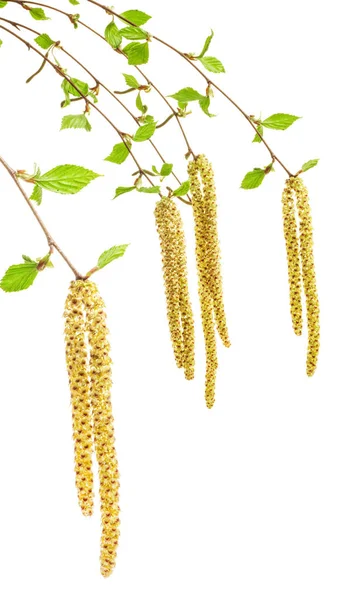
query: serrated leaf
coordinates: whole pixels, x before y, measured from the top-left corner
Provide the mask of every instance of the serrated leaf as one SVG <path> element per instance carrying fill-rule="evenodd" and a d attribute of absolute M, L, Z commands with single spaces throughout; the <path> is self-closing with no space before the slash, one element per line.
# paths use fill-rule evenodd
<path fill-rule="evenodd" d="M 137 89 L 141 86 L 140 85 L 134 76 L 127 74 L 123 74 L 127 86 L 128 86 L 132 88 Z"/>
<path fill-rule="evenodd" d="M 4 8 L 7 4 L 7 1 L 3 1 L 1 0 L 0 3 L 0 8 Z"/>
<path fill-rule="evenodd" d="M 122 12 L 120 16 L 134 24 L 135 26 L 139 26 L 143 25 L 152 17 L 144 12 L 137 10 L 129 10 L 129 11 Z"/>
<path fill-rule="evenodd" d="M 253 143 L 261 143 L 262 141 L 262 140 L 258 134 L 256 133 L 253 140 L 252 139 Z M 260 123 L 258 126 L 257 124 L 257 130 L 263 137 L 263 127 Z"/>
<path fill-rule="evenodd" d="M 137 188 L 138 193 L 139 192 L 148 193 L 160 193 L 160 186 L 142 187 L 144 186 Z"/>
<path fill-rule="evenodd" d="M 246 189 L 253 189 L 259 187 L 262 183 L 264 179 L 266 174 L 264 170 L 259 168 L 257 168 L 252 171 L 248 172 L 245 176 L 241 184 L 241 188 Z"/>
<path fill-rule="evenodd" d="M 129 27 L 122 28 L 120 31 L 121 36 L 129 40 L 138 40 L 147 39 L 148 35 L 147 32 L 143 31 L 140 27 L 128 26 Z"/>
<path fill-rule="evenodd" d="M 154 123 L 155 121 L 154 117 L 151 115 L 147 115 L 143 117 L 144 123 Z M 145 107 L 146 109 L 148 108 L 146 107 Z"/>
<path fill-rule="evenodd" d="M 302 165 L 301 169 L 304 173 L 305 172 L 310 169 L 314 167 L 318 164 L 319 160 L 320 159 L 311 159 Z"/>
<path fill-rule="evenodd" d="M 136 132 L 133 138 L 135 142 L 142 142 L 147 140 L 150 139 L 155 132 L 156 128 L 156 124 L 155 122 L 151 122 L 141 126 Z"/>
<path fill-rule="evenodd" d="M 214 73 L 224 73 L 225 69 L 222 63 L 218 58 L 205 56 L 198 59 L 207 70 Z"/>
<path fill-rule="evenodd" d="M 101 269 L 113 261 L 123 256 L 129 244 L 123 244 L 125 245 L 114 246 L 109 249 L 101 254 L 98 260 L 97 266 Z"/>
<path fill-rule="evenodd" d="M 199 100 L 199 104 L 204 113 L 209 117 L 215 117 L 216 115 L 209 112 L 210 102 L 211 101 L 210 97 L 206 96 Z"/>
<path fill-rule="evenodd" d="M 88 120 L 85 114 L 79 114 L 75 115 L 67 115 L 63 117 L 61 125 L 61 130 L 68 129 L 83 129 L 89 132 L 91 131 L 91 125 Z"/>
<path fill-rule="evenodd" d="M 132 186 L 128 187 L 119 187 L 116 189 L 114 199 L 121 195 L 132 191 L 136 189 L 136 186 Z"/>
<path fill-rule="evenodd" d="M 188 179 L 187 181 L 183 182 L 173 193 L 174 196 L 182 196 L 187 195 L 190 189 L 190 184 Z"/>
<path fill-rule="evenodd" d="M 203 48 L 201 52 L 198 56 L 197 58 L 201 58 L 205 55 L 208 50 L 214 35 L 213 29 L 212 31 L 211 29 L 211 33 L 206 39 Z"/>
<path fill-rule="evenodd" d="M 34 39 L 35 42 L 42 48 L 46 50 L 50 48 L 51 46 L 55 44 L 55 43 L 48 34 L 43 33 Z"/>
<path fill-rule="evenodd" d="M 70 78 L 71 81 L 64 80 L 61 86 L 66 96 L 70 94 L 75 97 L 87 96 L 89 92 L 89 87 L 87 83 L 75 78 Z M 70 81 L 76 86 L 71 85 Z M 78 88 L 79 92 L 75 88 Z"/>
<path fill-rule="evenodd" d="M 92 171 L 80 166 L 67 164 L 58 166 L 36 178 L 35 181 L 39 186 L 50 191 L 63 194 L 74 194 L 78 192 L 95 179 L 100 176 Z"/>
<path fill-rule="evenodd" d="M 148 42 L 143 43 L 135 42 L 130 43 L 122 49 L 127 56 L 128 60 L 128 64 L 133 65 L 137 65 L 146 64 L 149 59 L 149 46 Z"/>
<path fill-rule="evenodd" d="M 33 189 L 30 199 L 31 200 L 37 203 L 37 205 L 40 205 L 42 201 L 43 191 L 42 193 L 42 188 L 38 185 L 36 184 Z"/>
<path fill-rule="evenodd" d="M 263 121 L 262 120 L 262 125 L 267 128 L 279 130 L 285 130 L 293 124 L 297 120 L 301 118 L 293 115 L 281 113 L 277 113 L 272 115 Z"/>
<path fill-rule="evenodd" d="M 172 173 L 173 165 L 174 164 L 168 163 L 164 163 L 161 168 L 160 175 L 164 177 L 168 176 Z"/>
<path fill-rule="evenodd" d="M 47 17 L 43 9 L 41 8 L 31 8 L 29 12 L 33 19 L 38 20 L 49 20 L 49 17 Z"/>
<path fill-rule="evenodd" d="M 180 90 L 176 93 L 172 95 L 169 96 L 182 103 L 186 103 L 192 101 L 196 101 L 201 100 L 206 97 L 198 92 L 194 89 L 190 87 L 187 87 Z"/>
<path fill-rule="evenodd" d="M 26 262 L 24 263 L 10 266 L 7 270 L 0 282 L 0 287 L 6 292 L 15 292 L 24 290 L 28 288 L 32 285 L 38 274 L 37 265 L 35 262 Z"/>
<path fill-rule="evenodd" d="M 69 2 L 73 5 L 78 5 L 81 3 L 77 0 L 69 0 Z"/>
<path fill-rule="evenodd" d="M 127 158 L 129 154 L 131 146 L 132 145 L 128 142 L 127 141 L 125 145 L 122 141 L 121 143 L 115 145 L 112 150 L 111 154 L 104 159 L 104 160 L 117 164 L 122 164 Z"/>
<path fill-rule="evenodd" d="M 122 36 L 119 30 L 114 21 L 111 21 L 107 26 L 104 33 L 104 36 L 107 41 L 114 49 L 118 48 L 122 41 Z"/>
<path fill-rule="evenodd" d="M 140 91 L 136 98 L 136 106 L 144 115 L 147 111 L 147 106 L 143 104 L 141 97 Z"/>

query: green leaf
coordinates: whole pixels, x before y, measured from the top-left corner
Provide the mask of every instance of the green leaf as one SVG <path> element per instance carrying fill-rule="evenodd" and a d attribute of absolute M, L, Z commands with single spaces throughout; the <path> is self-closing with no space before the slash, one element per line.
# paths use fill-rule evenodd
<path fill-rule="evenodd" d="M 168 176 L 172 173 L 173 165 L 174 164 L 168 163 L 164 163 L 161 168 L 160 175 L 164 177 Z"/>
<path fill-rule="evenodd" d="M 81 3 L 77 0 L 69 0 L 69 2 L 73 5 L 78 5 Z"/>
<path fill-rule="evenodd" d="M 214 73 L 224 73 L 225 69 L 222 63 L 218 58 L 205 56 L 198 59 L 207 70 Z"/>
<path fill-rule="evenodd" d="M 199 100 L 199 104 L 204 113 L 209 117 L 215 117 L 216 115 L 209 112 L 210 102 L 211 101 L 210 97 L 206 96 Z"/>
<path fill-rule="evenodd" d="M 63 81 L 61 86 L 66 96 L 71 95 L 75 97 L 87 96 L 89 92 L 89 87 L 87 83 L 75 78 L 70 78 L 70 80 L 74 85 L 75 87 L 68 81 L 66 79 Z M 78 88 L 79 92 L 74 88 Z"/>
<path fill-rule="evenodd" d="M 151 16 L 141 11 L 137 10 L 131 10 L 123 12 L 120 16 L 128 21 L 132 22 L 135 26 L 140 26 L 145 24 L 151 17 Z"/>
<path fill-rule="evenodd" d="M 318 164 L 319 160 L 320 159 L 312 159 L 303 164 L 301 168 L 302 171 L 305 172 L 310 169 L 314 167 Z"/>
<path fill-rule="evenodd" d="M 132 88 L 138 89 L 140 86 L 140 85 L 134 76 L 127 74 L 123 74 L 123 75 L 125 79 L 126 85 Z"/>
<path fill-rule="evenodd" d="M 255 142 L 259 143 L 263 141 L 262 140 L 258 134 L 256 133 L 253 140 L 252 139 L 253 143 Z M 263 137 L 263 127 L 260 123 L 258 126 L 257 124 L 257 130 Z"/>
<path fill-rule="evenodd" d="M 211 34 L 206 38 L 203 48 L 201 52 L 197 57 L 199 59 L 203 57 L 206 53 L 209 48 L 210 45 L 213 38 L 214 34 L 213 30 L 211 30 Z"/>
<path fill-rule="evenodd" d="M 125 245 L 114 246 L 109 249 L 101 254 L 98 260 L 97 266 L 101 269 L 113 261 L 123 256 L 129 244 L 123 244 Z"/>
<path fill-rule="evenodd" d="M 263 121 L 262 125 L 267 128 L 279 130 L 286 130 L 290 126 L 297 120 L 301 117 L 299 117 L 282 113 L 277 113 L 272 115 Z"/>
<path fill-rule="evenodd" d="M 42 201 L 42 194 L 43 196 L 42 188 L 38 185 L 36 184 L 33 189 L 30 199 L 31 200 L 37 203 L 37 205 L 40 205 Z"/>
<path fill-rule="evenodd" d="M 66 129 L 84 129 L 89 132 L 91 131 L 91 126 L 85 114 L 78 114 L 76 115 L 67 115 L 63 117 L 61 126 L 61 130 Z"/>
<path fill-rule="evenodd" d="M 262 183 L 264 179 L 266 174 L 264 170 L 259 168 L 256 168 L 252 171 L 247 173 L 244 178 L 241 184 L 241 188 L 246 189 L 253 189 L 259 187 Z"/>
<path fill-rule="evenodd" d="M 160 186 L 153 186 L 149 187 L 141 187 L 137 188 L 138 193 L 139 192 L 148 193 L 160 193 Z"/>
<path fill-rule="evenodd" d="M 3 42 L 0 38 L 0 48 L 2 46 Z"/>
<path fill-rule="evenodd" d="M 201 100 L 206 97 L 201 94 L 192 88 L 191 87 L 187 87 L 182 89 L 176 93 L 169 96 L 182 103 L 188 103 L 186 102 Z"/>
<path fill-rule="evenodd" d="M 152 137 L 152 136 L 155 132 L 156 128 L 156 124 L 155 122 L 151 122 L 141 126 L 136 132 L 133 138 L 135 142 L 142 142 L 147 140 Z"/>
<path fill-rule="evenodd" d="M 29 12 L 33 19 L 38 20 L 49 20 L 49 17 L 47 17 L 43 9 L 41 8 L 31 8 Z"/>
<path fill-rule="evenodd" d="M 39 186 L 50 191 L 65 194 L 74 194 L 78 192 L 95 179 L 100 176 L 92 171 L 80 166 L 67 164 L 58 166 L 36 178 L 35 181 Z"/>
<path fill-rule="evenodd" d="M 116 189 L 114 199 L 123 194 L 127 193 L 136 189 L 136 186 L 133 186 L 129 187 L 119 187 Z"/>
<path fill-rule="evenodd" d="M 0 8 L 4 8 L 7 4 L 7 1 L 3 1 L 1 0 L 0 3 Z"/>
<path fill-rule="evenodd" d="M 144 105 L 142 101 L 140 92 L 139 92 L 136 99 L 136 106 L 144 115 L 147 111 L 148 107 L 145 105 Z"/>
<path fill-rule="evenodd" d="M 190 189 L 190 184 L 188 180 L 184 182 L 173 192 L 174 197 L 175 196 L 182 196 L 187 195 Z"/>
<path fill-rule="evenodd" d="M 50 48 L 51 46 L 55 44 L 55 43 L 50 37 L 48 34 L 43 33 L 34 39 L 35 42 L 42 48 L 46 50 Z"/>
<path fill-rule="evenodd" d="M 127 26 L 129 27 L 122 28 L 120 31 L 121 37 L 122 35 L 125 39 L 134 40 L 138 40 L 147 39 L 148 35 L 147 32 L 143 31 L 141 28 L 132 26 Z"/>
<path fill-rule="evenodd" d="M 126 144 L 122 143 L 117 144 L 114 146 L 112 151 L 110 155 L 105 158 L 104 160 L 117 164 L 122 164 L 127 158 L 128 157 L 131 146 L 131 142 L 126 142 Z"/>
<path fill-rule="evenodd" d="M 128 60 L 128 64 L 133 65 L 137 65 L 146 64 L 149 59 L 149 46 L 148 42 L 142 43 L 135 42 L 131 42 L 131 43 L 124 47 L 123 51 L 127 56 Z"/>
<path fill-rule="evenodd" d="M 114 21 L 111 21 L 107 26 L 104 33 L 105 38 L 110 45 L 115 49 L 118 48 L 122 41 L 122 36 L 119 30 Z"/>
<path fill-rule="evenodd" d="M 23 259 L 25 263 L 28 263 L 37 265 L 37 261 L 35 261 L 28 256 L 26 255 L 22 255 L 22 259 Z"/>
<path fill-rule="evenodd" d="M 33 262 L 26 262 L 24 263 L 10 266 L 7 270 L 0 282 L 0 287 L 6 292 L 15 292 L 27 289 L 32 285 L 38 274 L 37 263 Z"/>

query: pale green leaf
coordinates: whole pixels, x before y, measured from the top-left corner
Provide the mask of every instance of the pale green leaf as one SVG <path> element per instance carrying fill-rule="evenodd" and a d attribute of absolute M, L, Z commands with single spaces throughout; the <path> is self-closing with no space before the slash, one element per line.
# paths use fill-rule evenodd
<path fill-rule="evenodd" d="M 184 102 L 186 103 L 192 101 L 196 101 L 201 100 L 206 97 L 201 94 L 194 89 L 190 87 L 187 87 L 180 90 L 176 93 L 169 96 L 182 103 Z"/>
<path fill-rule="evenodd" d="M 187 195 L 190 189 L 190 184 L 188 180 L 184 182 L 173 192 L 174 197 L 175 196 L 182 196 Z"/>
<path fill-rule="evenodd" d="M 146 64 L 149 59 L 149 46 L 148 42 L 142 43 L 136 42 L 132 42 L 124 47 L 123 51 L 126 55 L 128 59 L 128 64 L 133 65 L 137 65 Z"/>
<path fill-rule="evenodd" d="M 262 142 L 262 140 L 260 136 L 256 133 L 253 140 L 252 141 L 256 143 L 256 142 L 258 143 Z M 260 123 L 258 126 L 257 124 L 257 130 L 263 137 L 263 127 Z"/>
<path fill-rule="evenodd" d="M 133 138 L 135 142 L 142 142 L 147 140 L 152 137 L 152 136 L 155 132 L 156 128 L 156 124 L 155 122 L 151 122 L 141 126 L 136 132 Z"/>
<path fill-rule="evenodd" d="M 3 42 L 0 38 L 0 48 L 2 46 Z"/>
<path fill-rule="evenodd" d="M 160 193 L 160 186 L 153 186 L 149 187 L 141 187 L 137 188 L 138 193 L 139 192 L 148 193 Z"/>
<path fill-rule="evenodd" d="M 69 0 L 69 2 L 73 5 L 78 5 L 81 3 L 77 0 Z"/>
<path fill-rule="evenodd" d="M 116 189 L 114 199 L 123 194 L 127 193 L 136 189 L 136 187 L 135 186 L 131 186 L 129 187 L 119 187 Z"/>
<path fill-rule="evenodd" d="M 32 285 L 38 274 L 37 265 L 35 262 L 26 262 L 22 264 L 14 265 L 9 267 L 0 282 L 0 287 L 6 292 L 15 292 L 24 290 L 28 288 Z"/>
<path fill-rule="evenodd" d="M 38 185 L 36 184 L 33 189 L 30 199 L 31 200 L 37 203 L 37 205 L 40 205 L 42 201 L 43 191 L 42 193 L 42 188 Z"/>
<path fill-rule="evenodd" d="M 199 100 L 199 104 L 204 113 L 209 117 L 215 117 L 216 115 L 209 112 L 210 102 L 211 101 L 210 97 L 206 96 L 205 96 Z"/>
<path fill-rule="evenodd" d="M 123 256 L 129 244 L 123 244 L 125 245 L 114 246 L 109 249 L 101 254 L 98 260 L 97 266 L 101 269 L 113 261 Z"/>
<path fill-rule="evenodd" d="M 168 163 L 164 163 L 161 168 L 160 175 L 164 177 L 168 176 L 172 173 L 173 165 L 174 164 Z"/>
<path fill-rule="evenodd" d="M 70 82 L 64 79 L 61 86 L 66 96 L 70 94 L 75 97 L 87 96 L 89 92 L 89 87 L 87 83 L 75 78 L 70 78 Z"/>
<path fill-rule="evenodd" d="M 143 104 L 140 92 L 137 94 L 136 101 L 136 107 L 144 114 L 146 113 L 148 108 L 147 106 Z"/>
<path fill-rule="evenodd" d="M 197 58 L 201 58 L 205 55 L 208 50 L 214 35 L 213 29 L 212 31 L 211 29 L 211 33 L 206 39 L 203 48 L 201 52 L 197 57 Z"/>
<path fill-rule="evenodd" d="M 285 130 L 293 124 L 297 120 L 301 117 L 296 116 L 282 113 L 277 113 L 272 115 L 263 121 L 262 120 L 262 125 L 267 128 L 279 130 Z"/>
<path fill-rule="evenodd" d="M 75 115 L 67 115 L 63 117 L 61 126 L 61 130 L 66 129 L 83 129 L 89 132 L 91 131 L 91 125 L 88 120 L 85 114 L 79 114 Z"/>
<path fill-rule="evenodd" d="M 43 9 L 41 8 L 31 8 L 29 12 L 33 19 L 38 20 L 49 20 L 49 17 L 47 17 Z"/>
<path fill-rule="evenodd" d="M 123 74 L 123 75 L 125 79 L 126 85 L 132 88 L 138 89 L 140 86 L 140 85 L 134 76 L 127 74 Z"/>
<path fill-rule="evenodd" d="M 40 176 L 35 179 L 36 183 L 43 188 L 53 192 L 64 194 L 74 194 L 78 192 L 95 179 L 100 176 L 92 171 L 80 166 L 67 164 L 58 166 Z"/>
<path fill-rule="evenodd" d="M 120 35 L 126 39 L 131 40 L 143 40 L 147 39 L 148 35 L 147 32 L 143 31 L 141 28 L 132 26 L 127 26 L 129 27 L 122 28 L 120 31 Z"/>
<path fill-rule="evenodd" d="M 37 265 L 37 261 L 35 261 L 28 256 L 26 255 L 22 255 L 22 259 L 23 259 L 25 263 L 28 263 Z"/>
<path fill-rule="evenodd" d="M 43 33 L 34 39 L 35 42 L 42 48 L 46 50 L 50 48 L 55 43 L 48 34 Z"/>
<path fill-rule="evenodd" d="M 199 60 L 206 69 L 211 72 L 216 73 L 224 73 L 225 69 L 221 61 L 218 59 L 214 57 L 204 56 L 205 57 L 200 57 Z"/>
<path fill-rule="evenodd" d="M 126 143 L 120 142 L 122 143 L 117 144 L 113 147 L 112 151 L 109 156 L 107 156 L 104 160 L 117 164 L 121 164 L 126 160 L 128 156 L 130 151 L 131 145 L 130 143 L 126 141 Z"/>
<path fill-rule="evenodd" d="M 110 45 L 115 49 L 118 48 L 122 41 L 122 36 L 119 30 L 114 21 L 111 21 L 107 26 L 104 33 L 105 38 Z"/>
<path fill-rule="evenodd" d="M 141 11 L 137 10 L 129 10 L 129 11 L 122 12 L 120 16 L 124 18 L 125 20 L 129 21 L 134 24 L 132 25 L 139 26 L 144 25 L 151 17 L 151 16 Z"/>
<path fill-rule="evenodd" d="M 0 3 L 0 8 L 4 8 L 7 4 L 7 1 L 5 1 L 1 0 Z"/>
<path fill-rule="evenodd" d="M 247 173 L 244 178 L 241 184 L 241 188 L 246 189 L 253 189 L 259 187 L 262 183 L 264 179 L 266 174 L 264 170 L 259 168 L 257 168 L 252 171 Z"/>
<path fill-rule="evenodd" d="M 301 169 L 304 173 L 305 172 L 310 169 L 314 167 L 318 164 L 319 160 L 320 159 L 311 159 L 302 165 Z"/>

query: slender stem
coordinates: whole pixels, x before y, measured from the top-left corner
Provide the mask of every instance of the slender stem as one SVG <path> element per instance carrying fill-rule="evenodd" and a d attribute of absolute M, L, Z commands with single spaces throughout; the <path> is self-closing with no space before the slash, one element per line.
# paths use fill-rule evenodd
<path fill-rule="evenodd" d="M 67 264 L 75 275 L 76 279 L 85 279 L 74 266 L 69 259 L 64 253 L 60 247 L 54 239 L 41 218 L 38 213 L 19 181 L 15 171 L 10 167 L 4 159 L 0 155 L 0 162 L 7 171 L 13 180 L 33 214 L 38 223 L 42 230 L 46 238 L 49 248 L 51 254 L 54 247 L 56 250 Z"/>
<path fill-rule="evenodd" d="M 174 116 L 173 112 L 172 114 L 167 117 L 163 122 L 158 125 L 157 125 L 156 129 L 161 128 L 167 124 Z"/>

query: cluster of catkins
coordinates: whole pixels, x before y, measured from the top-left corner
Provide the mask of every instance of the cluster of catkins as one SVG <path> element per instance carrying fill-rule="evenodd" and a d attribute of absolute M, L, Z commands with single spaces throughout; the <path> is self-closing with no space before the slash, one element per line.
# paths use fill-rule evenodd
<path fill-rule="evenodd" d="M 217 222 L 217 200 L 212 166 L 204 155 L 200 155 L 190 162 L 188 168 L 195 228 L 196 256 L 198 274 L 200 306 L 206 353 L 206 368 L 205 399 L 207 407 L 211 408 L 215 401 L 215 386 L 218 363 L 216 341 L 216 327 L 223 344 L 229 348 L 230 344 L 224 307 Z M 169 328 L 177 367 L 183 367 L 187 379 L 194 378 L 194 322 L 188 288 L 186 250 L 181 215 L 173 199 L 164 197 L 156 203 L 155 214 L 156 224 L 160 241 Z"/>
<path fill-rule="evenodd" d="M 101 573 L 106 577 L 111 574 L 115 565 L 119 533 L 119 476 L 117 459 L 114 444 L 114 433 L 113 418 L 110 395 L 112 383 L 110 349 L 104 304 L 94 282 L 77 280 L 71 283 L 65 306 L 65 325 L 66 357 L 71 395 L 76 482 L 79 504 L 84 515 L 91 516 L 93 511 L 93 481 L 92 458 L 94 449 L 98 464 L 100 487 L 101 519 L 102 528 L 100 561 Z"/>
<path fill-rule="evenodd" d="M 291 315 L 294 330 L 297 335 L 302 335 L 302 301 L 301 294 L 303 285 L 306 301 L 308 333 L 307 375 L 312 376 L 316 370 L 320 343 L 319 304 L 316 282 L 313 249 L 313 231 L 311 214 L 307 189 L 300 177 L 290 177 L 286 182 L 282 197 L 283 219 L 288 265 Z M 298 225 L 296 216 L 298 216 Z"/>

